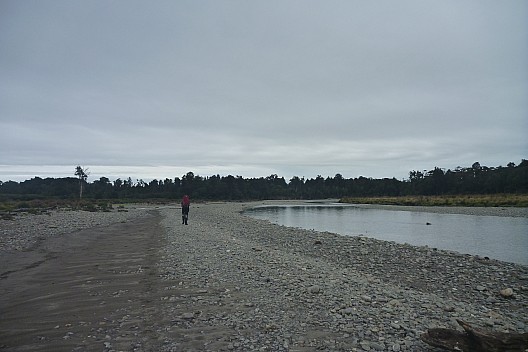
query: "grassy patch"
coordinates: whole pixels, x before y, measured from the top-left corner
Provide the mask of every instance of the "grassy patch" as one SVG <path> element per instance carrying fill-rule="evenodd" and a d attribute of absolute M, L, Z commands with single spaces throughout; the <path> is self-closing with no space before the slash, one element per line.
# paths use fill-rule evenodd
<path fill-rule="evenodd" d="M 19 213 L 40 214 L 45 213 L 51 210 L 61 209 L 66 210 L 81 210 L 95 212 L 102 211 L 107 212 L 112 211 L 113 207 L 112 202 L 105 200 L 74 200 L 52 199 L 38 199 L 36 200 L 12 200 L 0 202 L 0 218 L 5 220 L 12 219 L 15 214 Z"/>
<path fill-rule="evenodd" d="M 166 199 L 114 199 L 110 200 L 106 199 L 96 199 L 86 198 L 81 200 L 77 199 L 40 198 L 38 199 L 5 199 L 0 199 L 0 219 L 6 220 L 13 219 L 15 215 L 20 213 L 39 214 L 46 213 L 52 210 L 78 210 L 94 212 L 110 212 L 116 209 L 119 212 L 126 212 L 128 211 L 124 204 L 140 204 L 163 205 L 174 203 L 174 200 Z"/>
<path fill-rule="evenodd" d="M 454 206 L 477 207 L 528 207 L 528 194 L 495 194 L 491 195 L 454 195 L 432 196 L 412 196 L 390 197 L 346 197 L 341 199 L 340 202 L 344 203 L 367 204 L 397 205 L 418 206 Z"/>

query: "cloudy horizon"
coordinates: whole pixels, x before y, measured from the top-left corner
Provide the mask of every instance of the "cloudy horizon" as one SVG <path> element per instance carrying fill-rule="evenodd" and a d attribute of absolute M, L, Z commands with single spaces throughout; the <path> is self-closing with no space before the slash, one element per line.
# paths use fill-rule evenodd
<path fill-rule="evenodd" d="M 231 175 L 249 178 L 275 174 L 288 180 L 294 176 L 310 178 L 340 174 L 344 177 L 407 178 L 409 171 L 469 167 L 475 162 L 494 167 L 528 158 L 528 3 L 521 0 L 500 3 L 493 1 L 419 1 L 415 0 L 367 2 L 355 1 L 159 1 L 149 4 L 139 1 L 5 1 L 0 4 L 0 180 L 20 181 L 36 177 L 73 177 L 76 164 L 90 168 L 92 180 L 101 177 L 151 180 L 180 177 L 190 171 L 200 176 Z"/>

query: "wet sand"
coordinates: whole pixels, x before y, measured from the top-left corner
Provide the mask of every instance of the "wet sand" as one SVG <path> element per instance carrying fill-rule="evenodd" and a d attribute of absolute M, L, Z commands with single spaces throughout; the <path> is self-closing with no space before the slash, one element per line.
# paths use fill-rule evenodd
<path fill-rule="evenodd" d="M 10 255 L 9 262 L 3 261 L 0 284 L 0 349 L 8 351 L 51 351 L 156 350 L 151 334 L 160 317 L 156 305 L 160 290 L 156 264 L 158 252 L 163 238 L 159 224 L 159 213 L 153 212 L 147 216 L 135 221 L 88 229 L 58 237 L 51 237 L 26 250 Z"/>

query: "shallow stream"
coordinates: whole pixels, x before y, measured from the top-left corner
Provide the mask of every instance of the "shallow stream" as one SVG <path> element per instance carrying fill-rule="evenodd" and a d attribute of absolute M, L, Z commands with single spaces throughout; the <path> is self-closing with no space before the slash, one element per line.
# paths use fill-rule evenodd
<path fill-rule="evenodd" d="M 351 205 L 326 204 L 316 205 L 262 206 L 246 211 L 245 214 L 255 218 L 268 220 L 281 225 L 354 236 L 362 235 L 384 240 L 455 251 L 461 253 L 483 256 L 504 261 L 528 265 L 528 218 L 514 217 L 467 215 L 434 213 L 414 211 L 375 209 Z"/>

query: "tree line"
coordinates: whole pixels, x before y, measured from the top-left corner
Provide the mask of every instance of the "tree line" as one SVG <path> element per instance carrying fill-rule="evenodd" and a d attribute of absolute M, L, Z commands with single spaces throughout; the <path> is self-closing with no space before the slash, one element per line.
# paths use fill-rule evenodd
<path fill-rule="evenodd" d="M 181 177 L 169 178 L 147 182 L 142 180 L 122 179 L 111 180 L 105 176 L 87 183 L 88 173 L 78 166 L 75 170 L 75 177 L 55 178 L 44 178 L 36 177 L 22 182 L 0 181 L 0 199 L 36 199 L 49 198 L 72 199 L 81 197 L 91 199 L 121 199 L 125 200 L 142 199 L 178 199 L 186 193 L 196 200 L 251 200 L 274 199 L 320 199 L 325 198 L 432 195 L 477 194 L 492 194 L 505 193 L 524 194 L 528 193 L 528 160 L 523 159 L 518 166 L 511 162 L 507 166 L 490 167 L 482 166 L 477 161 L 470 167 L 458 167 L 453 170 L 445 170 L 437 167 L 429 171 L 409 171 L 409 179 L 399 180 L 392 178 L 374 179 L 361 176 L 347 179 L 340 174 L 324 178 L 320 175 L 315 178 L 306 179 L 295 176 L 287 181 L 275 174 L 259 178 L 244 178 L 240 176 L 222 176 L 218 175 L 203 177 L 190 172 Z"/>

